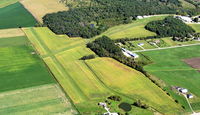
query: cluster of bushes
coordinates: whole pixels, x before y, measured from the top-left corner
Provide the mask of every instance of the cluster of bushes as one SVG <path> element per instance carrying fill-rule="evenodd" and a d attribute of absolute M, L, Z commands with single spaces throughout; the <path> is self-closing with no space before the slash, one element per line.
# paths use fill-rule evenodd
<path fill-rule="evenodd" d="M 163 20 L 149 22 L 145 27 L 146 29 L 154 32 L 158 35 L 162 37 L 169 37 L 173 36 L 178 37 L 185 37 L 189 35 L 194 33 L 196 31 L 186 24 L 180 20 L 170 16 L 168 17 L 167 17 Z"/>
<path fill-rule="evenodd" d="M 68 11 L 66 11 L 55 13 L 45 15 L 43 18 L 44 25 L 48 26 L 51 30 L 57 34 L 67 34 L 68 36 L 75 37 L 79 36 L 85 38 L 89 38 L 99 34 L 106 30 L 110 27 L 118 24 L 127 23 L 131 22 L 134 19 L 139 15 L 144 15 L 165 14 L 173 14 L 177 13 L 177 9 L 181 9 L 178 6 L 179 3 L 178 0 L 165 0 L 167 1 L 159 0 L 153 0 L 149 1 L 145 0 L 91 0 L 91 1 L 90 5 L 87 5 L 83 7 L 73 8 Z"/>
<path fill-rule="evenodd" d="M 131 105 L 133 105 L 137 107 L 143 108 L 144 109 L 148 109 L 149 107 L 149 106 L 143 103 L 139 100 L 138 100 Z"/>
<path fill-rule="evenodd" d="M 91 49 L 93 51 L 98 55 L 101 57 L 110 57 L 115 59 L 122 63 L 139 71 L 145 74 L 146 74 L 146 71 L 144 71 L 143 67 L 137 63 L 134 59 L 135 58 L 131 58 L 127 57 L 122 53 L 121 48 L 116 45 L 115 45 L 114 41 L 113 41 L 109 38 L 105 36 L 104 36 L 102 37 L 101 37 L 92 42 L 87 44 L 87 47 Z"/>
<path fill-rule="evenodd" d="M 121 97 L 119 96 L 109 96 L 108 99 L 115 101 L 121 101 Z"/>
<path fill-rule="evenodd" d="M 84 55 L 81 59 L 80 57 L 80 60 L 84 60 L 93 59 L 95 58 L 95 55 L 93 54 L 85 56 Z"/>

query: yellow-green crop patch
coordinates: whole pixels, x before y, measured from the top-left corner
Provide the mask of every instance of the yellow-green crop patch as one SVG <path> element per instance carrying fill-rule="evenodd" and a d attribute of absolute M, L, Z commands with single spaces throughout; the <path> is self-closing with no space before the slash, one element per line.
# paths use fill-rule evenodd
<path fill-rule="evenodd" d="M 58 114 L 60 113 L 69 115 L 74 114 L 78 113 L 77 112 L 73 110 L 71 105 L 68 101 L 63 93 L 60 89 L 56 84 L 48 84 L 50 85 L 45 85 L 33 87 L 22 89 L 16 90 L 0 93 L 0 114 L 4 115 L 6 114 L 25 115 L 46 114 L 50 115 L 51 114 Z"/>
<path fill-rule="evenodd" d="M 189 24 L 195 31 L 199 33 L 200 31 L 200 24 Z"/>
<path fill-rule="evenodd" d="M 153 32 L 151 32 L 149 31 L 144 28 L 147 23 L 153 21 L 157 20 L 161 20 L 165 18 L 168 15 L 164 15 L 162 16 L 155 16 L 143 19 L 139 19 L 129 24 L 116 26 L 109 29 L 105 32 L 100 35 L 100 36 L 105 35 L 113 39 L 126 38 L 136 38 L 141 37 L 154 36 L 157 34 Z"/>
<path fill-rule="evenodd" d="M 143 75 L 143 74 L 124 65 L 112 59 L 106 58 L 95 58 L 97 59 L 87 61 L 87 62 L 95 72 L 98 76 L 105 84 L 113 89 L 126 95 L 136 99 L 140 99 L 151 106 L 151 107 L 155 108 L 161 112 L 170 114 L 174 114 L 179 112 L 181 111 L 181 107 L 173 102 L 173 100 L 168 96 L 160 89 Z"/>

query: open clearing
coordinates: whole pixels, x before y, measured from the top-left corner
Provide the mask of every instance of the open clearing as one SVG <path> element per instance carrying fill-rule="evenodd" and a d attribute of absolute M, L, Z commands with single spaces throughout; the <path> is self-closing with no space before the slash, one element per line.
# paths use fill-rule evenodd
<path fill-rule="evenodd" d="M 200 70 L 200 58 L 193 58 L 189 59 L 185 59 L 184 62 L 185 62 L 192 67 L 196 69 Z"/>
<path fill-rule="evenodd" d="M 18 1 L 20 0 L 0 0 L 0 8 L 7 6 L 11 4 L 13 4 L 17 2 Z"/>
<path fill-rule="evenodd" d="M 36 23 L 36 21 L 32 15 L 18 2 L 17 3 L 1 8 L 0 9 L 0 29 L 15 28 L 21 27 L 25 27 L 34 26 Z"/>
<path fill-rule="evenodd" d="M 50 31 L 49 29 L 45 28 L 23 28 L 24 31 L 28 37 L 48 66 L 51 70 L 57 80 L 61 85 L 65 91 L 75 104 L 75 105 L 82 114 L 93 114 L 105 112 L 105 111 L 97 106 L 98 101 L 104 101 L 106 97 L 114 94 L 122 96 L 126 101 L 130 102 L 136 99 L 144 99 L 147 103 L 151 105 L 161 112 L 172 113 L 176 113 L 182 110 L 179 105 L 175 104 L 171 98 L 169 97 L 160 89 L 149 80 L 140 73 L 116 62 L 111 59 L 104 59 L 99 58 L 94 62 L 99 63 L 104 63 L 105 65 L 99 64 L 101 65 L 95 64 L 94 71 L 90 61 L 86 62 L 82 60 L 78 60 L 82 57 L 93 53 L 90 49 L 86 48 L 87 41 L 83 39 L 79 38 L 69 38 L 63 35 L 61 36 L 57 36 Z M 103 84 L 99 78 L 105 76 L 110 77 L 110 80 L 116 80 L 111 78 L 113 78 L 117 75 L 121 75 L 117 80 L 112 82 L 106 80 Z M 141 87 L 148 88 L 149 86 L 149 91 L 147 90 L 144 92 L 149 92 L 148 94 L 152 96 L 152 100 L 137 89 Z M 113 62 L 116 65 L 120 67 L 113 67 L 119 70 L 115 73 L 112 72 L 115 70 L 111 70 Z M 115 84 L 119 81 L 125 81 L 121 84 L 125 85 L 121 88 Z M 134 84 L 140 80 L 136 89 L 130 84 Z M 128 68 L 132 75 L 127 74 L 127 70 L 122 68 Z M 169 104 L 173 107 L 178 109 L 175 110 L 165 105 Z M 109 73 L 100 74 L 98 73 L 104 71 Z M 109 83 L 115 83 L 111 88 Z M 134 81 L 133 76 L 137 76 Z M 129 82 L 126 86 L 124 82 Z M 127 75 L 128 79 L 123 78 Z M 108 60 L 112 63 L 110 64 Z M 142 82 L 145 81 L 145 84 Z M 131 80 L 127 80 L 130 78 Z M 144 89 L 140 89 L 141 91 Z"/>
<path fill-rule="evenodd" d="M 19 28 L 16 28 L 12 29 L 4 29 L 0 30 L 0 38 L 12 37 L 23 36 L 24 36 L 24 32 L 20 29 Z"/>
<path fill-rule="evenodd" d="M 157 34 L 153 32 L 151 32 L 149 31 L 144 28 L 147 23 L 153 21 L 157 20 L 161 20 L 165 18 L 168 15 L 164 15 L 162 16 L 155 16 L 143 19 L 139 19 L 129 24 L 121 25 L 110 28 L 105 32 L 100 35 L 100 36 L 105 35 L 113 39 L 126 38 L 134 38 L 141 37 L 154 36 Z"/>
<path fill-rule="evenodd" d="M 49 114 L 47 115 L 54 114 L 62 114 L 71 115 L 76 113 L 77 112 L 72 109 L 70 102 L 68 102 L 68 101 L 63 93 L 58 86 L 54 84 L 49 84 L 51 85 L 45 85 L 34 87 L 27 88 L 23 89 L 15 90 L 7 92 L 4 92 L 0 94 L 0 114 L 4 115 L 6 114 L 25 115 L 33 115 L 37 114 L 40 115 Z"/>
<path fill-rule="evenodd" d="M 155 63 L 145 66 L 145 69 L 153 75 L 157 77 L 162 80 L 168 84 L 168 87 L 173 86 L 178 86 L 186 88 L 193 94 L 195 95 L 196 100 L 192 101 L 195 103 L 199 102 L 200 94 L 200 86 L 199 88 L 200 80 L 200 73 L 195 69 L 191 67 L 182 60 L 187 59 L 200 57 L 200 49 L 199 51 L 200 46 L 198 45 L 199 46 L 194 46 L 178 48 L 161 50 L 153 51 L 142 52 L 142 53 L 150 58 Z M 184 102 L 181 99 L 185 99 L 176 96 L 175 98 L 179 99 L 180 102 Z M 185 102 L 184 106 L 187 106 Z"/>
<path fill-rule="evenodd" d="M 21 1 L 20 1 L 29 12 L 31 12 L 34 17 L 41 23 L 43 22 L 42 19 L 43 16 L 49 13 L 52 13 L 60 11 L 65 11 L 69 9 L 66 7 L 64 3 L 60 3 L 59 1 L 61 0 L 23 0 Z"/>

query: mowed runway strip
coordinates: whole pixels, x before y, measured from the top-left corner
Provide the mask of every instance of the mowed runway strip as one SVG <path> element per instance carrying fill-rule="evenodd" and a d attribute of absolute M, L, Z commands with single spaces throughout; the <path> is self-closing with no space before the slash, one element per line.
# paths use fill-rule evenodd
<path fill-rule="evenodd" d="M 119 95 L 126 99 L 126 100 L 133 101 L 136 99 L 143 99 L 154 108 L 160 112 L 172 113 L 176 113 L 182 111 L 181 107 L 178 105 L 160 89 L 149 80 L 142 75 L 142 74 L 131 69 L 127 69 L 133 74 L 129 74 L 126 70 L 119 68 L 129 68 L 116 62 L 111 59 L 109 60 L 120 67 L 117 69 L 117 73 L 113 73 L 113 65 L 107 62 L 103 59 L 96 60 L 97 65 L 89 67 L 84 61 L 79 59 L 82 57 L 93 53 L 90 49 L 86 48 L 86 40 L 79 38 L 70 38 L 62 36 L 57 36 L 52 33 L 49 29 L 45 28 L 25 28 L 24 31 L 30 40 L 34 45 L 37 51 L 39 51 L 44 60 L 49 67 L 52 72 L 65 91 L 69 96 L 75 104 L 75 105 L 79 110 L 82 114 L 93 114 L 105 111 L 98 107 L 97 104 L 99 101 L 103 101 L 106 97 L 114 94 Z M 148 96 L 139 91 L 139 90 L 143 91 L 143 87 L 144 89 L 148 88 L 150 91 Z M 112 80 L 110 81 L 106 80 L 102 82 L 98 77 L 104 77 Z M 123 80 L 122 86 L 117 86 L 115 83 L 119 82 Z M 137 91 L 131 90 L 127 89 L 134 89 L 134 86 L 130 84 L 134 84 L 137 83 L 136 87 Z M 137 79 L 133 79 L 134 76 L 141 76 Z M 129 78 L 131 79 L 126 86 L 125 84 Z M 113 79 L 119 74 L 119 79 Z M 45 55 L 40 51 L 44 49 Z M 110 84 L 115 84 L 110 89 Z M 172 105 L 172 107 L 167 107 L 168 104 Z M 150 93 L 153 99 L 149 98 Z M 107 73 L 98 74 L 105 71 Z M 98 65 L 100 63 L 105 63 L 103 64 Z M 145 83 L 141 82 L 145 80 Z M 148 93 L 148 90 L 144 91 Z M 171 108 L 177 108 L 175 110 Z M 91 69 L 91 67 L 95 70 Z"/>

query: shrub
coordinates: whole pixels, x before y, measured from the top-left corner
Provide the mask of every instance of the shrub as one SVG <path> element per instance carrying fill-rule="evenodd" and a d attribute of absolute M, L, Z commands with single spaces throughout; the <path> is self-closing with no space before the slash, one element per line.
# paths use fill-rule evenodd
<path fill-rule="evenodd" d="M 121 105 L 120 103 L 118 107 L 122 109 L 126 112 L 131 111 L 132 108 L 130 104 L 125 102 L 122 102 Z"/>

